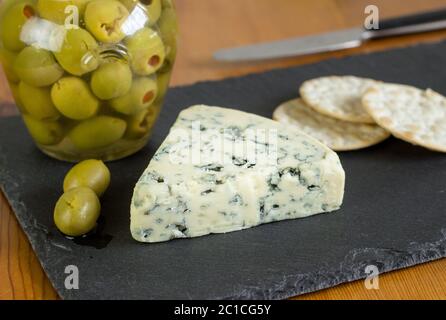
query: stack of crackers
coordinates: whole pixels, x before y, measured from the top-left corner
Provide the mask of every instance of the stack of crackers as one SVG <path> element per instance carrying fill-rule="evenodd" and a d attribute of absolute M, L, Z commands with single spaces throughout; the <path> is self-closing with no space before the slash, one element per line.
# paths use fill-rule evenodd
<path fill-rule="evenodd" d="M 427 148 L 435 151 L 446 152 L 446 97 L 429 89 L 423 90 L 410 86 L 397 84 L 390 84 L 368 79 L 351 76 L 331 76 L 309 80 L 303 83 L 300 89 L 301 98 L 287 102 L 279 106 L 274 112 L 273 118 L 278 121 L 296 127 L 317 139 L 335 151 L 345 151 L 362 149 L 380 143 L 392 135 L 407 142 Z"/>

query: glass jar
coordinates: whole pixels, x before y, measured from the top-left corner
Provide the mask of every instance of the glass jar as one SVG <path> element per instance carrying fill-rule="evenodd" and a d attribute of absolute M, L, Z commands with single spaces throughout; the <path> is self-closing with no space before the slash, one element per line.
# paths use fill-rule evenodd
<path fill-rule="evenodd" d="M 14 98 L 29 132 L 39 149 L 48 155 L 61 160 L 75 162 L 92 158 L 107 161 L 125 157 L 141 149 L 148 141 L 153 126 L 159 115 L 168 86 L 176 54 L 177 22 L 172 0 L 3 0 L 0 9 L 0 58 Z"/>

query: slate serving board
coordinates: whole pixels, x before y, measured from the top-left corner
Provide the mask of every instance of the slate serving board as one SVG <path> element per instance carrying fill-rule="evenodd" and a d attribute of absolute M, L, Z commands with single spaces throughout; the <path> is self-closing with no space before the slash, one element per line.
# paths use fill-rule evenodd
<path fill-rule="evenodd" d="M 66 239 L 57 232 L 52 221 L 52 209 L 61 192 L 63 178 L 70 165 L 47 158 L 35 148 L 19 118 L 0 119 L 0 180 L 1 186 L 51 281 L 63 299 L 255 299 L 280 299 L 321 289 L 365 277 L 365 266 L 376 265 L 381 273 L 445 257 L 446 253 L 446 155 L 429 151 L 392 138 L 382 144 L 362 151 L 342 153 L 341 159 L 347 175 L 345 203 L 339 212 L 299 220 L 279 222 L 233 233 L 147 245 L 136 243 L 129 234 L 129 207 L 133 186 L 167 133 L 181 108 L 200 103 L 232 107 L 270 117 L 275 106 L 297 96 L 297 88 L 303 80 L 319 76 L 337 74 L 350 74 L 432 88 L 446 95 L 446 75 L 441 68 L 446 65 L 446 42 L 326 61 L 321 63 L 214 82 L 202 83 L 170 90 L 165 107 L 150 143 L 144 150 L 126 160 L 110 163 L 113 181 L 102 202 L 105 219 L 103 234 L 110 242 L 102 250 Z M 66 265 L 76 265 L 79 270 L 80 290 L 67 290 L 64 286 Z"/>

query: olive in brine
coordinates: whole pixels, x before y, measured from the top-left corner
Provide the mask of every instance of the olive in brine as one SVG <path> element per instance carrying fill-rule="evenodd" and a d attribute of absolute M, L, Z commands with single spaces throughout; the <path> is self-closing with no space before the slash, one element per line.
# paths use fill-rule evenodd
<path fill-rule="evenodd" d="M 130 37 L 125 41 L 130 58 L 132 69 L 137 75 L 151 75 L 161 68 L 165 59 L 165 48 L 162 40 L 158 33 L 152 29 L 148 28 L 143 28 Z"/>
<path fill-rule="evenodd" d="M 114 110 L 123 114 L 130 115 L 136 114 L 140 111 L 149 107 L 153 103 L 157 96 L 157 85 L 156 81 L 150 78 L 138 78 L 133 81 L 133 84 L 129 92 L 125 95 L 121 97 L 114 99 L 110 101 L 110 105 Z"/>
<path fill-rule="evenodd" d="M 94 94 L 99 98 L 103 100 L 108 100 L 122 96 L 129 92 L 132 84 L 132 73 L 127 63 L 117 60 L 101 65 L 92 75 L 91 80 L 91 88 Z"/>
<path fill-rule="evenodd" d="M 4 72 L 8 81 L 13 83 L 17 83 L 20 82 L 20 78 L 18 76 L 15 72 L 13 66 L 17 55 L 13 52 L 7 50 L 3 48 L 0 48 L 0 62 L 3 67 Z"/>
<path fill-rule="evenodd" d="M 129 12 L 130 13 L 132 12 L 135 7 L 139 4 L 139 0 L 119 0 L 127 9 Z"/>
<path fill-rule="evenodd" d="M 172 65 L 174 62 L 177 51 L 177 40 L 178 30 L 177 17 L 173 8 L 169 8 L 164 9 L 161 17 L 159 21 L 159 26 L 160 32 L 164 41 L 164 43 L 166 54 L 166 60 Z"/>
<path fill-rule="evenodd" d="M 162 4 L 160 0 L 140 0 L 142 1 L 134 0 L 119 0 L 128 10 L 131 13 L 137 5 L 142 13 L 143 11 L 147 17 L 147 25 L 152 26 L 156 24 L 159 19 L 161 15 L 162 9 Z"/>
<path fill-rule="evenodd" d="M 10 86 L 11 93 L 18 108 L 21 113 L 25 113 L 26 111 L 23 106 L 23 104 L 21 100 L 20 93 L 19 84 L 11 83 L 9 83 L 9 88 Z"/>
<path fill-rule="evenodd" d="M 20 99 L 26 112 L 34 118 L 38 120 L 54 120 L 58 118 L 60 114 L 54 105 L 51 98 L 51 92 L 50 88 L 46 87 L 34 87 L 29 85 L 24 82 L 20 82 L 19 87 Z"/>
<path fill-rule="evenodd" d="M 169 8 L 173 8 L 173 6 L 172 1 L 174 0 L 161 0 L 163 9 Z"/>
<path fill-rule="evenodd" d="M 58 122 L 54 121 L 43 121 L 35 119 L 27 115 L 23 115 L 23 119 L 30 134 L 37 143 L 43 145 L 55 145 L 62 141 L 64 132 L 62 126 Z"/>
<path fill-rule="evenodd" d="M 87 31 L 79 28 L 80 29 L 73 29 L 67 30 L 66 35 L 61 50 L 55 53 L 56 59 L 65 70 L 70 73 L 77 76 L 81 76 L 94 70 L 98 67 L 99 63 L 96 51 L 98 44 L 91 34 Z"/>
<path fill-rule="evenodd" d="M 124 137 L 128 139 L 139 139 L 143 137 L 149 133 L 153 126 L 156 119 L 157 112 L 154 109 L 150 108 L 148 110 L 144 110 L 140 112 L 133 116 L 128 117 L 127 121 L 128 125 Z"/>
<path fill-rule="evenodd" d="M 16 51 L 22 50 L 26 46 L 20 39 L 21 30 L 23 26 L 28 20 L 36 15 L 35 9 L 32 4 L 28 2 L 25 2 L 14 5 L 5 12 L 1 19 L 0 26 L 1 38 L 3 45 L 7 50 Z"/>
<path fill-rule="evenodd" d="M 143 4 L 146 9 L 146 11 L 148 18 L 148 26 L 152 26 L 157 23 L 161 15 L 162 11 L 162 5 L 161 0 L 141 0 L 140 2 Z"/>
<path fill-rule="evenodd" d="M 59 111 L 61 113 L 68 118 L 76 120 L 81 120 L 89 118 L 95 115 L 98 111 L 100 103 L 98 99 L 93 94 L 85 81 L 76 77 L 64 77 L 54 84 L 51 90 L 51 95 L 53 103 Z"/>
<path fill-rule="evenodd" d="M 65 177 L 63 184 L 64 192 L 80 187 L 87 187 L 93 190 L 100 198 L 109 186 L 111 177 L 110 172 L 106 165 L 100 160 L 89 159 L 81 162 L 72 167 Z"/>
<path fill-rule="evenodd" d="M 84 121 L 79 124 L 70 131 L 69 137 L 74 146 L 81 150 L 93 150 L 99 148 L 106 147 L 114 143 L 123 137 L 127 126 L 126 122 L 123 120 L 118 118 L 107 116 L 98 116 Z"/>
<path fill-rule="evenodd" d="M 63 234 L 75 237 L 84 235 L 93 230 L 100 215 L 101 206 L 98 197 L 94 191 L 86 187 L 77 187 L 79 188 L 72 189 L 62 195 L 57 202 L 54 211 L 54 221 L 57 227 Z"/>
<path fill-rule="evenodd" d="M 67 7 L 69 9 L 73 6 L 77 7 L 79 19 L 82 19 L 87 3 L 92 0 L 38 0 L 37 7 L 40 17 L 54 22 L 58 24 L 64 24 L 66 20 L 69 16 L 72 11 L 68 10 L 66 12 Z"/>
<path fill-rule="evenodd" d="M 160 98 L 164 98 L 164 97 L 166 94 L 169 87 L 170 77 L 171 79 L 171 73 L 169 72 L 165 73 L 159 74 L 157 76 L 158 98 L 157 99 L 158 102 Z"/>
<path fill-rule="evenodd" d="M 129 15 L 127 8 L 120 2 L 116 0 L 94 0 L 89 2 L 86 8 L 84 18 L 87 29 L 94 35 L 97 40 L 106 43 L 119 43 L 126 35 L 123 29 L 123 25 Z"/>
<path fill-rule="evenodd" d="M 51 52 L 43 49 L 39 49 L 31 46 L 22 50 L 18 55 L 14 62 L 14 70 L 20 79 L 30 85 L 37 87 L 48 86 L 54 83 L 63 76 L 63 70 L 55 60 Z"/>

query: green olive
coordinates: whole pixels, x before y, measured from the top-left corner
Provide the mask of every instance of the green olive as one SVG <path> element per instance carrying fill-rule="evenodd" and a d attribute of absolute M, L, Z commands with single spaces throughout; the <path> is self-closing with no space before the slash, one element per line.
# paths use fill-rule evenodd
<path fill-rule="evenodd" d="M 30 134 L 37 143 L 43 145 L 55 145 L 62 141 L 63 137 L 63 129 L 61 125 L 57 122 L 53 121 L 43 121 L 37 120 L 27 115 L 23 115 L 23 118 L 26 125 Z"/>
<path fill-rule="evenodd" d="M 34 87 L 29 85 L 24 82 L 20 82 L 19 87 L 20 99 L 26 112 L 34 118 L 38 120 L 55 120 L 60 117 L 60 114 L 52 102 L 51 97 L 50 88 Z"/>
<path fill-rule="evenodd" d="M 170 8 L 174 8 L 172 1 L 173 0 L 162 0 L 162 5 L 163 9 Z"/>
<path fill-rule="evenodd" d="M 139 139 L 145 136 L 149 133 L 153 126 L 156 119 L 156 110 L 149 108 L 148 110 L 144 110 L 140 112 L 133 116 L 128 117 L 127 122 L 128 124 L 126 132 L 124 136 L 127 139 Z"/>
<path fill-rule="evenodd" d="M 133 84 L 129 92 L 125 95 L 116 99 L 110 100 L 110 106 L 116 111 L 128 115 L 132 115 L 137 113 L 149 107 L 153 103 L 157 96 L 157 85 L 156 81 L 150 78 L 138 78 L 133 81 Z"/>
<path fill-rule="evenodd" d="M 43 49 L 39 49 L 31 46 L 32 47 L 27 47 L 20 52 L 14 62 L 14 70 L 21 80 L 32 86 L 39 87 L 51 85 L 63 76 L 63 69 L 58 65 L 53 56 L 52 53 Z"/>
<path fill-rule="evenodd" d="M 126 36 L 123 30 L 123 23 L 127 20 L 129 13 L 127 9 L 123 4 L 116 0 L 94 0 L 89 2 L 85 11 L 85 23 L 87 28 L 95 37 L 99 41 L 106 43 L 118 43 Z"/>
<path fill-rule="evenodd" d="M 119 0 L 127 9 L 129 12 L 130 13 L 132 12 L 135 7 L 139 4 L 139 0 Z"/>
<path fill-rule="evenodd" d="M 19 86 L 19 84 L 11 83 L 10 81 L 9 85 L 11 92 L 12 95 L 14 99 L 15 103 L 17 107 L 21 113 L 26 113 L 26 111 L 23 106 L 23 102 L 21 100 Z"/>
<path fill-rule="evenodd" d="M 121 3 L 127 8 L 129 12 L 132 12 L 137 5 L 141 10 L 141 12 L 145 13 L 147 17 L 147 25 L 152 26 L 156 24 L 159 19 L 161 15 L 162 9 L 162 5 L 161 0 L 140 0 L 142 1 L 134 0 L 120 0 Z"/>
<path fill-rule="evenodd" d="M 106 147 L 116 142 L 123 137 L 127 125 L 125 121 L 118 118 L 107 116 L 98 116 L 84 121 L 79 124 L 70 131 L 69 137 L 74 146 L 81 150 L 88 150 Z"/>
<path fill-rule="evenodd" d="M 171 79 L 171 73 L 169 72 L 167 73 L 161 73 L 157 75 L 157 80 L 158 94 L 157 101 L 161 99 L 163 99 L 166 94 L 169 87 L 170 77 Z"/>
<path fill-rule="evenodd" d="M 178 30 L 177 17 L 174 8 L 165 8 L 159 21 L 159 25 L 160 33 L 164 41 L 165 48 L 166 54 L 166 60 L 172 65 L 175 59 L 177 51 L 177 40 Z"/>
<path fill-rule="evenodd" d="M 78 10 L 79 19 L 82 19 L 87 3 L 92 0 L 38 0 L 37 7 L 40 17 L 54 22 L 58 24 L 64 24 L 71 11 L 65 12 L 66 8 L 69 6 L 76 6 Z"/>
<path fill-rule="evenodd" d="M 62 114 L 68 118 L 76 120 L 83 120 L 94 116 L 98 111 L 100 103 L 98 99 L 93 94 L 85 81 L 76 77 L 64 77 L 54 84 L 51 90 L 51 97 L 56 107 Z"/>
<path fill-rule="evenodd" d="M 62 195 L 57 202 L 54 211 L 54 221 L 57 227 L 63 234 L 75 237 L 84 235 L 93 230 L 100 215 L 101 207 L 98 197 L 94 191 L 86 187 L 81 187 L 72 189 Z"/>
<path fill-rule="evenodd" d="M 99 63 L 96 51 L 98 47 L 96 40 L 93 37 L 88 31 L 78 28 L 79 29 L 71 29 L 67 30 L 63 45 L 60 51 L 55 53 L 56 59 L 65 70 L 70 73 L 77 76 L 81 76 L 94 70 L 98 67 Z"/>
<path fill-rule="evenodd" d="M 16 51 L 22 50 L 26 46 L 20 39 L 21 30 L 23 26 L 28 20 L 36 15 L 34 7 L 29 1 L 24 3 L 20 3 L 13 6 L 8 9 L 0 20 L 1 40 L 4 46 L 7 50 Z"/>
<path fill-rule="evenodd" d="M 162 9 L 162 5 L 161 0 L 141 0 L 140 2 L 143 4 L 146 9 L 146 10 L 148 17 L 148 26 L 152 26 L 156 24 L 159 19 L 161 15 Z"/>
<path fill-rule="evenodd" d="M 114 61 L 103 64 L 92 74 L 91 81 L 91 88 L 94 94 L 99 98 L 103 100 L 108 100 L 122 96 L 129 92 L 132 84 L 132 73 L 127 63 L 115 59 Z"/>
<path fill-rule="evenodd" d="M 16 54 L 12 52 L 2 48 L 0 48 L 0 63 L 2 64 L 6 77 L 9 82 L 16 83 L 20 82 L 20 79 L 15 72 L 13 67 L 15 59 L 16 59 Z"/>
<path fill-rule="evenodd" d="M 110 172 L 106 165 L 100 160 L 86 160 L 79 163 L 72 167 L 65 177 L 63 184 L 64 193 L 72 189 L 79 187 L 87 187 L 93 190 L 99 197 L 103 195 L 110 183 Z"/>
<path fill-rule="evenodd" d="M 130 37 L 125 40 L 129 54 L 132 68 L 135 73 L 139 75 L 151 75 L 161 68 L 165 59 L 165 48 L 162 40 L 158 33 L 152 29 L 148 28 L 143 28 Z"/>

